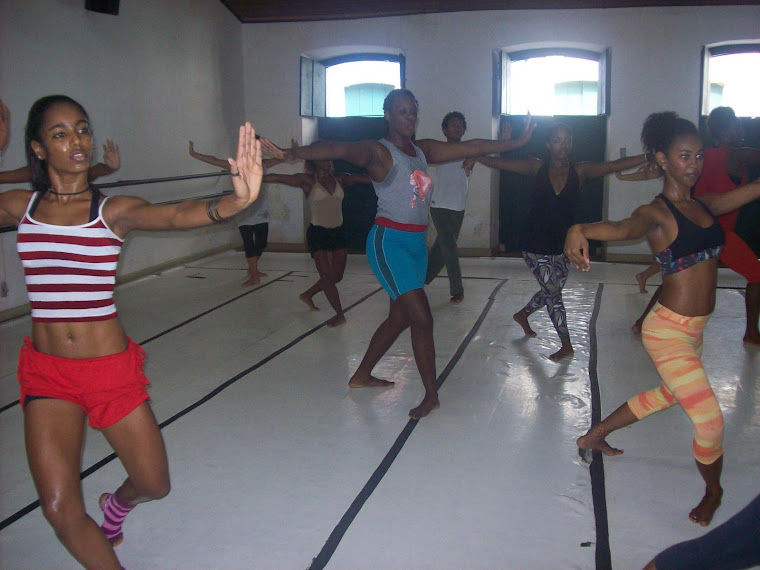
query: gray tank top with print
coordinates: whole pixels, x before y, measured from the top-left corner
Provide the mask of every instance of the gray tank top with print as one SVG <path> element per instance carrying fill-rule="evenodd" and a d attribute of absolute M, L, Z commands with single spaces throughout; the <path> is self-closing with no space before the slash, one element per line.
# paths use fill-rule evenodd
<path fill-rule="evenodd" d="M 393 144 L 385 139 L 377 141 L 386 147 L 391 154 L 393 161 L 391 170 L 382 182 L 372 181 L 378 200 L 377 217 L 389 219 L 399 224 L 406 224 L 426 226 L 428 222 L 428 212 L 432 189 L 432 180 L 428 173 L 427 161 L 421 149 L 413 145 L 417 157 L 408 156 Z"/>

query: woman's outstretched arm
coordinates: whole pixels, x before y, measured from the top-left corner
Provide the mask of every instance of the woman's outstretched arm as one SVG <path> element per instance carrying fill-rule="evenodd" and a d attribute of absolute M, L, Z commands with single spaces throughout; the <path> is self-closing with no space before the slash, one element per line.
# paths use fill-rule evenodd
<path fill-rule="evenodd" d="M 638 239 L 645 236 L 657 223 L 656 212 L 652 204 L 638 207 L 630 217 L 619 221 L 606 221 L 587 224 L 574 224 L 567 232 L 564 251 L 576 268 L 585 271 L 590 270 L 589 248 L 588 239 L 603 241 L 622 241 Z"/>
<path fill-rule="evenodd" d="M 524 175 L 535 176 L 542 165 L 543 161 L 537 158 L 523 159 L 514 159 L 488 156 L 478 158 L 477 162 L 494 169 L 513 172 Z"/>
<path fill-rule="evenodd" d="M 287 185 L 288 186 L 300 188 L 308 195 L 313 185 L 312 179 L 307 175 L 303 173 L 299 173 L 297 174 L 265 174 L 262 179 L 262 183 L 270 183 Z"/>
<path fill-rule="evenodd" d="M 583 181 L 630 169 L 645 164 L 647 161 L 646 155 L 641 154 L 635 156 L 617 159 L 617 160 L 599 163 L 591 162 L 583 162 L 576 165 L 576 170 Z"/>
<path fill-rule="evenodd" d="M 230 166 L 227 160 L 211 155 L 199 153 L 195 151 L 193 142 L 189 140 L 189 154 L 194 158 L 199 160 L 226 170 L 230 170 Z M 287 161 L 283 158 L 269 158 L 267 159 L 262 159 L 262 164 L 265 170 Z"/>
<path fill-rule="evenodd" d="M 120 166 L 120 155 L 118 145 L 110 139 L 106 139 L 106 142 L 103 146 L 103 162 L 93 165 L 88 172 L 88 180 L 92 181 L 102 176 L 109 175 L 119 170 Z"/>
<path fill-rule="evenodd" d="M 195 150 L 193 141 L 189 141 L 189 154 L 194 158 L 201 161 L 226 170 L 229 170 L 229 164 L 227 161 L 212 155 L 200 153 Z"/>
<path fill-rule="evenodd" d="M 645 181 L 662 177 L 664 173 L 660 167 L 653 161 L 648 161 L 633 172 L 629 173 L 616 172 L 616 178 L 623 181 Z"/>
<path fill-rule="evenodd" d="M 371 184 L 371 179 L 368 175 L 364 174 L 338 173 L 334 173 L 334 176 L 339 183 L 345 188 L 360 184 Z"/>
<path fill-rule="evenodd" d="M 111 174 L 120 168 L 120 156 L 118 146 L 108 138 L 103 147 L 103 158 L 104 162 L 97 163 L 89 168 L 88 175 L 88 180 L 93 181 L 99 177 Z M 13 170 L 5 171 L 0 171 L 0 184 L 21 184 L 31 182 L 31 174 L 28 167 L 24 166 Z"/>
<path fill-rule="evenodd" d="M 0 171 L 0 184 L 21 184 L 31 182 L 31 174 L 27 165 L 13 170 Z"/>
<path fill-rule="evenodd" d="M 491 154 L 505 152 L 525 145 L 530 139 L 536 126 L 528 117 L 524 130 L 518 138 L 501 138 L 496 140 L 480 139 L 474 139 L 458 142 L 445 142 L 432 139 L 424 139 L 414 143 L 423 150 L 428 164 L 436 164 L 484 156 Z"/>
<path fill-rule="evenodd" d="M 392 159 L 388 150 L 376 141 L 368 140 L 353 142 L 324 141 L 305 146 L 293 146 L 287 149 L 280 148 L 268 139 L 261 138 L 262 149 L 273 157 L 288 160 L 296 159 L 313 160 L 333 160 L 337 159 L 344 160 L 367 170 L 371 179 L 381 181 L 385 179 L 392 165 Z"/>
<path fill-rule="evenodd" d="M 760 198 L 760 177 L 752 182 L 726 193 L 720 194 L 706 194 L 699 196 L 699 200 L 703 202 L 711 211 L 714 215 L 718 216 L 735 210 L 743 206 L 748 203 Z"/>

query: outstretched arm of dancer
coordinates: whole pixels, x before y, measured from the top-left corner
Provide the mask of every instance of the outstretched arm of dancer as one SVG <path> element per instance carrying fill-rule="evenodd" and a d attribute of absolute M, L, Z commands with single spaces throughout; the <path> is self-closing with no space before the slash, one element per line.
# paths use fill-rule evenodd
<path fill-rule="evenodd" d="M 111 174 L 120 168 L 120 156 L 118 146 L 108 138 L 103 147 L 103 158 L 104 162 L 98 163 L 90 167 L 88 173 L 88 180 L 93 181 L 99 177 Z M 19 184 L 31 182 L 31 174 L 27 166 L 12 170 L 0 172 L 0 184 Z"/>
<path fill-rule="evenodd" d="M 273 157 L 288 160 L 302 159 L 307 160 L 329 160 L 340 159 L 366 169 L 371 179 L 381 181 L 385 179 L 392 165 L 392 160 L 389 152 L 377 141 L 367 140 L 352 142 L 323 141 L 304 146 L 293 145 L 288 149 L 280 148 L 268 139 L 261 138 L 262 149 Z"/>
<path fill-rule="evenodd" d="M 476 162 L 480 163 L 490 168 L 500 170 L 513 172 L 528 176 L 535 176 L 542 165 L 543 161 L 537 158 L 523 159 L 514 159 L 488 156 L 477 158 Z M 464 168 L 467 168 L 469 160 L 465 162 Z"/>
<path fill-rule="evenodd" d="M 198 152 L 194 149 L 194 145 L 193 141 L 189 141 L 189 154 L 194 158 L 201 161 L 226 170 L 230 169 L 229 163 L 227 161 L 209 154 L 203 154 Z"/>
<path fill-rule="evenodd" d="M 189 141 L 189 154 L 194 158 L 212 165 L 226 170 L 230 170 L 230 165 L 228 161 L 211 155 L 199 153 L 195 150 L 193 141 Z M 269 158 L 267 159 L 262 159 L 262 164 L 264 169 L 268 169 L 285 162 L 285 158 Z"/>
<path fill-rule="evenodd" d="M 735 210 L 756 199 L 760 198 L 760 177 L 752 182 L 726 193 L 720 194 L 707 194 L 699 196 L 699 200 L 703 202 L 711 211 L 714 215 L 718 216 Z"/>
<path fill-rule="evenodd" d="M 658 222 L 657 213 L 652 204 L 638 207 L 630 217 L 619 221 L 606 221 L 588 224 L 576 224 L 569 229 L 566 238 L 564 252 L 577 269 L 587 272 L 590 268 L 589 247 L 588 239 L 603 241 L 620 241 L 637 239 L 645 236 Z"/>
<path fill-rule="evenodd" d="M 187 200 L 172 204 L 152 204 L 140 198 L 128 196 L 116 196 L 111 198 L 106 220 L 117 235 L 124 236 L 130 231 L 138 229 L 147 230 L 189 229 L 223 221 L 241 211 L 255 201 L 259 193 L 263 172 L 260 143 L 255 139 L 255 131 L 249 122 L 240 127 L 236 159 L 228 158 L 234 193 L 210 200 Z"/>
<path fill-rule="evenodd" d="M 102 176 L 109 175 L 119 170 L 120 166 L 120 154 L 118 145 L 110 139 L 106 139 L 106 143 L 103 146 L 103 162 L 93 165 L 88 172 L 88 180 L 92 181 Z"/>
<path fill-rule="evenodd" d="M 428 164 L 438 164 L 462 159 L 475 158 L 490 154 L 505 152 L 525 145 L 531 138 L 536 126 L 528 116 L 524 130 L 518 138 L 500 138 L 496 140 L 480 139 L 474 139 L 458 142 L 445 142 L 432 139 L 422 139 L 414 143 L 423 150 Z"/>
<path fill-rule="evenodd" d="M 634 156 L 622 158 L 612 161 L 599 163 L 593 162 L 584 162 L 576 164 L 576 170 L 581 178 L 581 182 L 587 180 L 630 169 L 648 163 L 646 155 L 642 154 Z"/>
<path fill-rule="evenodd" d="M 332 174 L 344 189 L 355 185 L 362 184 L 371 184 L 371 178 L 365 174 L 337 173 Z"/>
<path fill-rule="evenodd" d="M 662 177 L 663 173 L 662 169 L 653 161 L 648 161 L 640 166 L 636 171 L 629 173 L 616 172 L 616 178 L 623 181 L 645 181 Z"/>
<path fill-rule="evenodd" d="M 31 174 L 27 165 L 13 170 L 0 171 L 0 184 L 21 184 L 31 182 Z"/>
<path fill-rule="evenodd" d="M 283 184 L 288 186 L 301 188 L 307 196 L 313 186 L 312 179 L 307 174 L 301 173 L 295 174 L 265 174 L 262 179 L 262 183 L 268 183 Z"/>

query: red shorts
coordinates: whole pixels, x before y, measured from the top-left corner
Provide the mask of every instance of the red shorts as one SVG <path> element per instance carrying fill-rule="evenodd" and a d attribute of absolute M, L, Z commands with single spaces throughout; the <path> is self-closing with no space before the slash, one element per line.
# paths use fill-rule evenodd
<path fill-rule="evenodd" d="M 747 243 L 742 240 L 735 232 L 727 231 L 725 234 L 725 245 L 719 258 L 721 262 L 731 269 L 744 277 L 750 283 L 755 283 L 760 282 L 760 261 L 757 256 Z"/>
<path fill-rule="evenodd" d="M 126 416 L 149 398 L 146 387 L 149 383 L 143 372 L 144 350 L 130 339 L 126 350 L 115 354 L 86 359 L 69 359 L 39 352 L 33 346 L 30 338 L 26 337 L 20 351 L 17 372 L 17 376 L 20 387 L 20 401 L 23 408 L 28 398 L 48 398 L 64 400 L 80 406 L 89 416 L 89 425 L 99 430 L 108 427 Z"/>

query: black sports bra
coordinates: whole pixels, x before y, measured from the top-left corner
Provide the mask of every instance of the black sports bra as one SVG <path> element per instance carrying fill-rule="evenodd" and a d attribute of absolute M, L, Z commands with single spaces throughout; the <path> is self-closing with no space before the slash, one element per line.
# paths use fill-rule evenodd
<path fill-rule="evenodd" d="M 709 213 L 713 220 L 711 225 L 704 228 L 691 221 L 673 205 L 671 201 L 661 193 L 657 196 L 665 203 L 675 218 L 678 229 L 678 234 L 672 243 L 665 249 L 655 255 L 662 275 L 672 274 L 686 269 L 708 259 L 718 258 L 725 241 L 725 235 L 716 218 L 700 200 L 694 199 Z"/>

